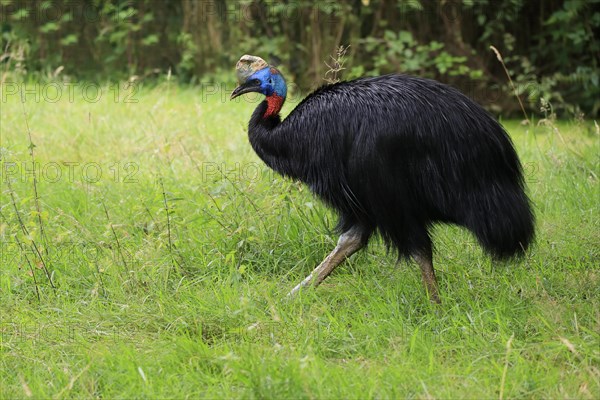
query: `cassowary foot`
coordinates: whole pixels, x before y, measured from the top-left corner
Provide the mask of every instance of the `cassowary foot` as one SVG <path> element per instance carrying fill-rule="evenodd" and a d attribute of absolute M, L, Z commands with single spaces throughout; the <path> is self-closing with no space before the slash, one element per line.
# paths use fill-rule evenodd
<path fill-rule="evenodd" d="M 316 287 L 339 265 L 347 258 L 365 246 L 364 233 L 359 228 L 353 227 L 341 235 L 335 248 L 323 261 L 319 266 L 314 269 L 310 275 L 306 277 L 303 281 L 291 290 L 287 297 L 295 295 L 301 288 L 308 286 L 312 283 Z"/>
<path fill-rule="evenodd" d="M 419 266 L 421 270 L 423 282 L 428 294 L 431 301 L 435 303 L 442 303 L 439 297 L 437 280 L 436 279 L 432 261 L 432 256 L 431 251 L 415 253 L 411 256 L 416 262 Z"/>

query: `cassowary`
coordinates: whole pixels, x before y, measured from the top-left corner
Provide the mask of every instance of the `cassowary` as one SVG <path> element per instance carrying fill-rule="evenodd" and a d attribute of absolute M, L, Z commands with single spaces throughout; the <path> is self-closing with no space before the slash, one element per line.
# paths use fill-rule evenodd
<path fill-rule="evenodd" d="M 497 259 L 507 259 L 524 253 L 534 237 L 534 217 L 524 187 L 522 168 L 507 132 L 483 108 L 455 89 L 437 81 L 404 75 L 390 75 L 364 78 L 324 86 L 309 95 L 282 121 L 279 113 L 286 98 L 287 85 L 280 72 L 259 57 L 244 55 L 236 66 L 240 85 L 233 91 L 231 98 L 250 92 L 258 92 L 267 97 L 256 108 L 249 121 L 249 140 L 256 153 L 270 168 L 283 175 L 303 182 L 339 215 L 338 229 L 341 233 L 337 246 L 313 272 L 289 293 L 293 294 L 308 284 L 318 285 L 345 259 L 365 246 L 374 232 L 379 232 L 388 246 L 396 250 L 400 258 L 413 258 L 420 267 L 425 287 L 432 301 L 440 302 L 432 260 L 432 243 L 429 231 L 434 223 L 456 224 L 471 231 L 485 250 Z"/>

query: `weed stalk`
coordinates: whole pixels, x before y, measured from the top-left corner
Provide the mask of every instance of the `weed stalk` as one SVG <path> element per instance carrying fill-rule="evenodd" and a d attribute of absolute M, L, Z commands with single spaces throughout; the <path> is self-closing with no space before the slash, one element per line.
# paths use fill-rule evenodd
<path fill-rule="evenodd" d="M 329 56 L 332 60 L 332 66 L 326 62 L 324 62 L 329 69 L 325 74 L 324 80 L 330 84 L 334 84 L 339 82 L 341 73 L 344 69 L 345 57 L 346 53 L 350 46 L 340 45 L 336 52 L 336 56 Z M 327 76 L 330 75 L 330 77 Z"/>
<path fill-rule="evenodd" d="M 101 200 L 101 203 L 103 207 L 105 214 L 106 217 L 112 232 L 117 247 L 117 251 L 122 261 L 125 271 L 126 275 L 128 269 L 126 260 L 123 254 L 121 247 L 121 245 L 115 230 L 110 218 L 108 210 L 103 200 Z"/>
<path fill-rule="evenodd" d="M 19 240 L 18 235 L 15 234 L 15 240 L 17 243 L 21 252 L 23 255 L 28 265 L 31 275 L 33 279 L 35 290 L 38 301 L 41 303 L 41 299 L 40 294 L 39 287 L 33 266 L 25 250 L 23 243 Z M 5 222 L 9 224 L 8 220 L 0 209 L 0 215 Z"/>
<path fill-rule="evenodd" d="M 39 195 L 36 172 L 36 162 L 34 152 L 35 145 L 33 142 L 30 128 L 27 115 L 24 104 L 25 102 L 22 91 L 21 92 L 21 106 L 22 106 L 25 123 L 28 135 L 29 143 L 28 148 L 32 164 L 33 177 L 32 184 L 34 195 L 34 202 L 37 214 L 38 225 L 40 230 L 40 235 L 42 242 L 43 246 L 43 250 L 46 256 L 48 256 L 48 244 L 43 222 L 40 203 L 39 199 Z"/>
<path fill-rule="evenodd" d="M 524 106 L 516 88 L 512 80 L 509 72 L 504 62 L 501 54 L 497 48 L 491 45 L 490 48 L 495 54 L 498 60 L 502 65 L 506 75 L 513 90 L 514 94 L 517 99 L 526 121 L 529 127 L 530 121 L 524 108 Z"/>
<path fill-rule="evenodd" d="M 37 254 L 43 269 L 52 288 L 57 289 L 53 282 L 42 253 L 37 245 L 35 241 L 30 235 L 29 231 L 24 223 L 20 213 L 17 206 L 16 200 L 14 196 L 14 191 L 11 184 L 10 179 L 6 179 L 7 186 L 8 190 L 18 223 L 24 236 L 31 241 L 30 245 L 35 254 Z"/>
<path fill-rule="evenodd" d="M 166 214 L 166 220 L 168 240 L 168 244 L 169 256 L 170 256 L 172 265 L 174 269 L 179 270 L 180 266 L 179 262 L 175 258 L 173 252 L 173 247 L 171 226 L 170 209 L 168 203 L 163 181 L 162 177 L 159 177 L 159 183 L 162 191 L 163 203 Z"/>
<path fill-rule="evenodd" d="M 512 344 L 514 337 L 514 332 L 509 339 L 506 344 L 506 350 L 505 355 L 504 366 L 502 374 L 500 387 L 499 392 L 499 400 L 503 400 L 505 384 L 506 380 L 507 370 L 508 372 L 509 356 L 512 348 Z"/>

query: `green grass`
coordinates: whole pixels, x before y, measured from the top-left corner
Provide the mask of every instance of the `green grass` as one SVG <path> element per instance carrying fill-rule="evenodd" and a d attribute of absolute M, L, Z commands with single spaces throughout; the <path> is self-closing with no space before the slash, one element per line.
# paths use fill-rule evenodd
<path fill-rule="evenodd" d="M 200 89 L 164 85 L 136 93 L 137 103 L 116 102 L 106 94 L 95 104 L 63 96 L 58 103 L 27 101 L 23 106 L 16 96 L 7 96 L 1 103 L 2 172 L 0 233 L 2 237 L 0 283 L 0 398 L 186 398 L 209 397 L 260 398 L 598 398 L 600 394 L 600 296 L 598 186 L 598 136 L 592 123 L 567 122 L 528 129 L 515 121 L 505 122 L 526 168 L 528 185 L 537 215 L 537 241 L 525 261 L 493 265 L 466 231 L 442 225 L 435 229 L 435 258 L 443 305 L 429 304 L 415 264 L 398 264 L 378 239 L 342 266 L 316 290 L 307 290 L 290 302 L 284 295 L 319 263 L 338 240 L 331 231 L 336 218 L 300 184 L 282 179 L 262 165 L 246 140 L 246 123 L 256 102 L 228 102 L 225 95 L 203 97 Z M 32 177 L 27 123 L 30 128 L 37 171 L 35 188 Z M 45 262 L 31 249 L 34 242 Z M 56 288 L 51 287 L 44 265 Z M 37 212 L 34 188 L 39 196 Z"/>

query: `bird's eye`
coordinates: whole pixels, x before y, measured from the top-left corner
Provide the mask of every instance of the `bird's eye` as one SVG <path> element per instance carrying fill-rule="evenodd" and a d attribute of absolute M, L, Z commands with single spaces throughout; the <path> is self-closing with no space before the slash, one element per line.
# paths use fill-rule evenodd
<path fill-rule="evenodd" d="M 256 85 L 260 85 L 260 83 L 261 83 L 259 79 L 255 79 L 253 83 Z"/>

